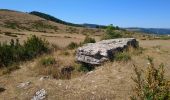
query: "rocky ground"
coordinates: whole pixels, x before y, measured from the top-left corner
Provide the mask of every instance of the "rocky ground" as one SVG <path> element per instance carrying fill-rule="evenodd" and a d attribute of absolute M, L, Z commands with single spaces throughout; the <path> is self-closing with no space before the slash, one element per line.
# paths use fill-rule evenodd
<path fill-rule="evenodd" d="M 98 67 L 94 70 L 75 78 L 73 78 L 69 80 L 57 80 L 50 77 L 42 76 L 38 75 L 33 69 L 36 65 L 37 59 L 25 63 L 20 65 L 21 68 L 11 73 L 0 77 L 0 82 L 1 86 L 5 89 L 3 92 L 0 92 L 0 99 L 3 100 L 31 100 L 29 99 L 35 100 L 35 98 L 44 98 L 50 100 L 86 100 L 90 100 L 88 99 L 95 100 L 128 100 L 130 95 L 131 95 L 131 88 L 133 85 L 133 83 L 130 76 L 134 76 L 132 64 L 134 64 L 141 68 L 145 69 L 148 63 L 146 59 L 148 55 L 152 57 L 154 57 L 154 61 L 156 66 L 161 63 L 163 62 L 165 65 L 166 72 L 166 76 L 169 80 L 170 74 L 170 73 L 167 72 L 170 70 L 170 62 L 167 60 L 170 59 L 170 49 L 169 40 L 146 40 L 144 41 L 139 41 L 141 47 L 145 49 L 141 55 L 137 56 L 132 56 L 132 60 L 127 62 L 128 63 L 116 62 L 110 62 L 106 63 L 103 65 Z"/>

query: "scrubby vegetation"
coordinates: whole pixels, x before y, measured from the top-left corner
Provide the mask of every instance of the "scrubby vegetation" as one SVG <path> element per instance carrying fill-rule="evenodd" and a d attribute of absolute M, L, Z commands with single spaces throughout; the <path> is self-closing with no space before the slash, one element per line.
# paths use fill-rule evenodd
<path fill-rule="evenodd" d="M 41 54 L 46 53 L 50 51 L 48 44 L 48 42 L 34 35 L 30 37 L 26 40 L 28 41 L 25 41 L 23 45 L 20 44 L 18 39 L 17 38 L 15 42 L 12 38 L 10 44 L 6 43 L 1 43 L 0 46 L 0 67 L 8 67 L 8 66 L 13 64 L 14 63 L 19 63 L 17 62 L 28 60 L 33 58 Z"/>
<path fill-rule="evenodd" d="M 82 42 L 78 44 L 74 42 L 72 42 L 66 47 L 69 49 L 74 49 L 78 47 L 83 45 L 84 44 L 91 43 L 95 43 L 96 42 L 94 38 L 90 38 L 89 36 L 86 36 L 83 42 Z"/>
<path fill-rule="evenodd" d="M 97 32 L 99 32 L 99 30 L 95 30 L 90 28 L 83 28 L 85 29 L 81 30 L 81 34 L 86 35 L 92 35 L 96 33 Z"/>
<path fill-rule="evenodd" d="M 62 67 L 59 63 L 61 62 L 58 62 L 55 58 L 51 56 L 49 56 L 41 58 L 37 64 L 35 70 L 39 73 L 37 74 L 50 76 L 56 79 L 69 79 L 71 78 L 71 74 L 74 69 L 72 66 L 68 66 Z"/>
<path fill-rule="evenodd" d="M 66 30 L 67 32 L 72 34 L 73 33 L 77 33 L 78 35 L 79 31 L 77 28 L 71 27 L 67 27 Z"/>
<path fill-rule="evenodd" d="M 59 76 L 58 64 L 57 63 L 54 57 L 44 57 L 42 58 L 41 58 L 37 64 L 37 65 L 35 69 L 38 73 L 38 74 L 43 75 L 51 75 L 53 77 L 58 78 Z"/>
<path fill-rule="evenodd" d="M 127 52 L 118 52 L 120 53 L 116 53 L 114 59 L 117 61 L 121 61 L 126 62 L 130 60 L 131 60 L 131 55 Z"/>
<path fill-rule="evenodd" d="M 66 47 L 69 49 L 74 49 L 78 47 L 80 45 L 74 42 L 72 42 Z"/>
<path fill-rule="evenodd" d="M 17 22 L 6 21 L 4 26 L 8 28 L 15 29 L 17 29 L 19 27 L 19 23 Z"/>
<path fill-rule="evenodd" d="M 117 29 L 112 26 L 114 25 L 110 25 L 106 28 L 106 32 L 103 36 L 102 39 L 110 39 L 119 38 L 123 36 L 119 33 L 120 32 L 114 31 Z"/>
<path fill-rule="evenodd" d="M 55 58 L 51 57 L 46 57 L 48 58 L 42 58 L 40 61 L 40 63 L 44 66 L 48 66 L 52 65 L 56 63 Z"/>
<path fill-rule="evenodd" d="M 94 38 L 91 38 L 88 36 L 87 35 L 82 43 L 83 44 L 91 43 L 95 43 L 96 42 Z"/>
<path fill-rule="evenodd" d="M 80 65 L 78 69 L 79 72 L 88 72 L 94 70 L 96 68 L 94 66 L 86 63 L 80 63 L 82 64 L 78 64 Z"/>
<path fill-rule="evenodd" d="M 6 21 L 3 23 L 5 23 L 4 27 L 12 29 L 23 30 L 30 30 L 30 29 L 24 26 L 22 26 L 22 24 L 16 21 Z"/>
<path fill-rule="evenodd" d="M 132 78 L 135 83 L 135 86 L 133 88 L 133 92 L 134 92 L 132 96 L 131 95 L 131 100 L 169 100 L 170 98 L 170 86 L 169 81 L 165 79 L 165 77 L 164 72 L 165 74 L 164 66 L 163 64 L 159 65 L 159 68 L 156 68 L 153 62 L 153 59 L 149 57 L 148 58 L 149 64 L 146 70 L 147 71 L 143 71 L 137 68 L 138 67 L 134 65 L 134 70 L 136 75 L 137 76 Z"/>
<path fill-rule="evenodd" d="M 127 62 L 132 59 L 132 56 L 138 56 L 143 53 L 144 49 L 141 47 L 134 48 L 134 47 L 129 46 L 127 49 L 121 52 L 116 52 L 113 58 L 111 59 L 113 60 L 121 62 Z"/>
<path fill-rule="evenodd" d="M 44 31 L 42 30 L 46 31 L 43 29 L 53 29 L 55 31 L 59 30 L 58 29 L 58 27 L 56 26 L 49 25 L 42 21 L 36 21 L 32 24 L 32 28 L 35 29 L 39 30 L 40 31 Z"/>

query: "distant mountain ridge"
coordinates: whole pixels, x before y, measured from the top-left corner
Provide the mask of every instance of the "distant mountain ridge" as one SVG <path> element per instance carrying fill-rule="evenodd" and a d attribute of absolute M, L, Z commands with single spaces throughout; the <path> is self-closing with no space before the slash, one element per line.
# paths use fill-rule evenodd
<path fill-rule="evenodd" d="M 125 28 L 126 30 L 131 31 L 141 32 L 151 34 L 165 35 L 169 35 L 170 33 L 170 28 L 138 28 L 132 27 L 130 28 Z"/>

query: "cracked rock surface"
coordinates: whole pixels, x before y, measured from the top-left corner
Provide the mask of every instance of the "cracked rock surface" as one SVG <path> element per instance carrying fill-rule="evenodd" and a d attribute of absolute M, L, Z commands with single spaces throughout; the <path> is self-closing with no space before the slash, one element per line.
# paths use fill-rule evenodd
<path fill-rule="evenodd" d="M 101 42 L 91 43 L 86 44 L 83 46 L 78 48 L 76 52 L 76 57 L 77 61 L 89 64 L 96 65 L 102 64 L 104 62 L 114 57 L 114 54 L 121 51 L 125 49 L 129 46 L 131 46 L 135 48 L 138 46 L 138 43 L 136 39 L 134 38 L 117 38 L 119 39 L 114 39 L 99 41 Z"/>

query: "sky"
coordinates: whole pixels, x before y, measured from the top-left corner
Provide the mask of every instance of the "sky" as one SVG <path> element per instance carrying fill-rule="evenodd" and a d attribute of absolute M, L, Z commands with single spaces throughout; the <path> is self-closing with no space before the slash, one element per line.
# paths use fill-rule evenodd
<path fill-rule="evenodd" d="M 133 27 L 154 28 L 170 28 L 170 0 L 0 0 L 0 9 L 8 9 L 20 11 L 24 12 L 37 11 L 43 12 L 54 16 L 57 18 L 61 19 L 68 22 L 78 23 L 87 23 L 98 24 L 107 25 L 112 24 L 116 26 L 125 27 Z"/>

